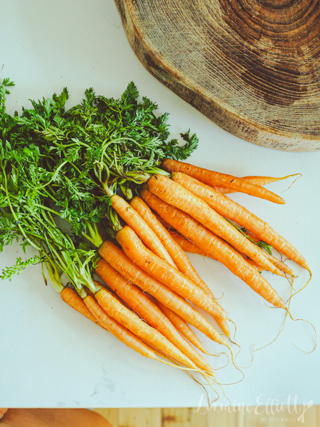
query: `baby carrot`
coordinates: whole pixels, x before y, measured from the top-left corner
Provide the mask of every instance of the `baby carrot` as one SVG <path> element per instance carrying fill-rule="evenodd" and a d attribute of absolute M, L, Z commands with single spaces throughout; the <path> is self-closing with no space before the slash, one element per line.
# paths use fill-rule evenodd
<path fill-rule="evenodd" d="M 177 243 L 171 236 L 167 229 L 161 224 L 144 201 L 139 197 L 135 197 L 131 200 L 130 204 L 139 214 L 145 221 L 159 238 L 170 255 L 178 269 L 183 273 L 209 296 L 214 297 L 210 289 L 204 281 L 200 277 L 193 267 L 185 253 Z"/>
<path fill-rule="evenodd" d="M 247 209 L 225 196 L 206 185 L 189 176 L 182 173 L 172 173 L 172 179 L 180 184 L 186 189 L 202 199 L 203 200 L 220 214 L 227 218 L 236 222 L 254 234 L 260 239 L 271 245 L 280 252 L 299 264 L 301 266 L 309 270 L 308 264 L 304 257 L 300 254 L 296 248 L 283 237 L 274 230 L 270 225 Z"/>
<path fill-rule="evenodd" d="M 143 356 L 163 363 L 168 364 L 160 358 L 159 358 L 152 348 L 151 348 L 142 341 L 135 335 L 107 314 L 98 303 L 92 296 L 89 295 L 85 297 L 84 302 L 86 306 L 94 316 L 96 320 L 101 326 L 107 330 L 118 339 L 126 345 Z"/>
<path fill-rule="evenodd" d="M 297 174 L 293 174 L 282 177 L 259 176 L 247 176 L 241 177 L 241 179 L 249 182 L 252 184 L 263 186 L 272 183 L 287 179 L 288 178 L 297 176 L 301 176 L 301 173 L 295 173 Z M 218 191 L 223 194 L 233 193 L 237 191 L 226 188 L 222 187 L 215 187 L 217 186 L 213 187 Z"/>
<path fill-rule="evenodd" d="M 148 181 L 147 185 L 149 190 L 154 194 L 166 202 L 187 213 L 207 228 L 250 258 L 257 264 L 267 270 L 280 275 L 283 275 L 282 271 L 277 268 L 273 263 L 268 260 L 263 251 L 250 241 L 205 202 L 200 198 L 184 188 L 182 185 L 163 176 L 158 175 L 154 175 Z"/>
<path fill-rule="evenodd" d="M 164 261 L 152 253 L 149 249 L 144 246 L 142 242 L 135 233 L 129 226 L 126 226 L 117 233 L 116 238 L 119 243 L 122 247 L 126 255 L 130 258 L 133 263 L 137 265 L 152 276 L 185 298 L 214 316 L 226 319 L 226 314 L 222 307 L 215 301 L 207 295 L 184 275 Z"/>
<path fill-rule="evenodd" d="M 205 360 L 202 356 L 198 354 L 190 344 L 182 337 L 173 324 L 156 304 L 150 300 L 150 298 L 137 287 L 129 282 L 115 270 L 105 261 L 100 259 L 95 270 L 97 274 L 101 277 L 111 290 L 113 290 L 124 302 L 144 319 L 148 324 L 156 329 L 201 369 L 214 376 L 212 368 Z"/>
<path fill-rule="evenodd" d="M 212 186 L 218 186 L 249 194 L 258 197 L 280 204 L 284 204 L 286 202 L 281 197 L 261 186 L 253 184 L 240 178 L 230 175 L 209 170 L 189 164 L 170 159 L 165 159 L 162 163 L 162 168 L 170 172 L 182 172 L 193 177 L 206 184 Z"/>
<path fill-rule="evenodd" d="M 96 323 L 98 323 L 96 319 L 87 307 L 83 301 L 83 299 L 79 296 L 75 290 L 69 287 L 65 287 L 61 292 L 60 295 L 63 300 L 64 301 L 70 306 L 81 314 L 88 318 L 90 320 Z"/>
<path fill-rule="evenodd" d="M 207 352 L 201 342 L 197 336 L 188 325 L 182 318 L 172 311 L 170 309 L 159 302 L 157 302 L 161 310 L 168 318 L 180 332 L 183 335 L 197 348 L 204 353 L 208 353 Z"/>
<path fill-rule="evenodd" d="M 272 304 L 278 307 L 285 308 L 285 305 L 283 301 L 269 283 L 240 255 L 225 242 L 189 215 L 161 200 L 145 188 L 140 193 L 142 197 L 150 207 L 160 215 L 174 228 L 188 239 L 189 239 L 204 251 L 225 265 L 231 271 L 239 277 L 246 283 L 256 292 Z"/>
<path fill-rule="evenodd" d="M 147 247 L 161 258 L 163 259 L 173 266 L 176 267 L 172 259 L 158 237 L 148 225 L 134 209 L 121 197 L 117 195 L 113 195 L 111 198 L 112 202 L 112 206 L 120 216 L 138 235 Z"/>
<path fill-rule="evenodd" d="M 160 333 L 155 329 L 146 323 L 135 314 L 118 301 L 110 292 L 103 288 L 102 288 L 95 294 L 95 298 L 99 304 L 107 314 L 123 326 L 148 344 L 154 346 L 177 361 L 179 363 L 188 368 L 197 369 L 195 364 Z M 87 297 L 83 300 L 86 302 Z"/>
<path fill-rule="evenodd" d="M 138 267 L 123 253 L 123 251 L 111 242 L 105 241 L 99 250 L 100 256 L 128 280 L 135 284 L 143 290 L 151 295 L 157 300 L 180 316 L 184 320 L 202 332 L 211 339 L 221 344 L 226 345 L 226 341 L 207 320 L 204 316 L 203 316 L 180 296 L 164 285 L 153 278 Z"/>

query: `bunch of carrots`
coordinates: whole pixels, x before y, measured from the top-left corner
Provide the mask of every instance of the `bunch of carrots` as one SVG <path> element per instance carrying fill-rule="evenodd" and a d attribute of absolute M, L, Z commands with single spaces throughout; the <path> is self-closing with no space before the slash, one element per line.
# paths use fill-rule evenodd
<path fill-rule="evenodd" d="M 9 80 L 0 85 L 0 105 L 1 135 L 0 208 L 2 216 L 1 248 L 19 236 L 39 251 L 40 255 L 25 263 L 18 262 L 5 278 L 31 264 L 40 262 L 46 266 L 54 286 L 66 303 L 143 356 L 186 370 L 189 374 L 200 373 L 209 385 L 216 382 L 214 369 L 201 354 L 209 354 L 189 325 L 203 333 L 210 339 L 228 349 L 235 367 L 229 324 L 232 320 L 190 262 L 186 252 L 196 253 L 219 261 L 269 303 L 290 313 L 287 305 L 260 272 L 265 270 L 281 276 L 294 277 L 294 272 L 284 263 L 271 254 L 271 247 L 307 270 L 313 276 L 307 262 L 297 249 L 261 219 L 228 197 L 228 193 L 241 192 L 279 204 L 285 203 L 282 198 L 266 189 L 263 185 L 285 178 L 259 177 L 239 178 L 194 166 L 183 162 L 197 146 L 197 137 L 183 134 L 186 145 L 178 148 L 176 140 L 167 142 L 166 116 L 158 118 L 152 113 L 156 106 L 144 97 L 142 104 L 137 101 L 138 92 L 132 83 L 119 101 L 95 96 L 92 90 L 86 92 L 86 100 L 80 105 L 65 111 L 67 90 L 49 100 L 33 104 L 33 110 L 24 110 L 21 117 L 8 115 L 4 109 Z M 55 217 L 68 221 L 74 235 L 66 235 Z M 216 327 L 202 314 L 202 309 L 216 320 Z M 67 285 L 61 281 L 62 272 L 68 277 Z"/>
<path fill-rule="evenodd" d="M 203 353 L 208 354 L 197 336 L 188 325 L 192 325 L 212 340 L 228 348 L 231 352 L 230 341 L 229 317 L 214 296 L 211 289 L 201 278 L 189 261 L 186 251 L 217 259 L 267 301 L 277 307 L 288 310 L 283 300 L 261 274 L 262 269 L 282 276 L 295 274 L 289 267 L 256 244 L 262 241 L 267 243 L 311 273 L 306 261 L 298 251 L 265 222 L 226 196 L 228 192 L 239 191 L 277 203 L 284 203 L 283 199 L 261 186 L 279 179 L 268 177 L 250 177 L 240 178 L 211 171 L 167 158 L 161 166 L 171 174 L 171 178 L 160 175 L 153 175 L 129 204 L 119 195 L 111 196 L 112 206 L 124 223 L 114 235 L 121 249 L 109 240 L 105 241 L 98 250 L 101 257 L 94 270 L 115 295 L 102 288 L 94 296 L 88 295 L 83 300 L 70 288 L 65 288 L 61 293 L 62 298 L 71 306 L 108 330 L 125 343 L 146 357 L 158 358 L 158 352 L 178 364 L 202 373 L 206 379 L 214 378 L 215 374 L 212 368 L 190 343 Z M 199 307 L 213 316 L 222 333 L 213 327 L 210 323 L 194 306 Z M 126 334 L 120 336 L 110 323 L 112 319 L 122 325 L 122 334 L 126 330 Z M 167 339 L 164 345 L 156 340 L 161 336 Z M 228 220 L 234 221 L 238 226 L 231 224 Z M 247 229 L 245 234 L 239 227 Z M 178 358 L 177 349 L 181 352 Z M 143 323 L 139 317 L 148 323 Z"/>

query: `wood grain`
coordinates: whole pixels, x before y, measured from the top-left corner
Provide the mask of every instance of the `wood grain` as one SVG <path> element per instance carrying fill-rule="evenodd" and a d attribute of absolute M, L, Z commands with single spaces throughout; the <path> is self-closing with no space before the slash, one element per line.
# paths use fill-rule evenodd
<path fill-rule="evenodd" d="M 320 149 L 320 0 L 115 0 L 118 8 L 127 37 L 136 55 L 147 69 L 165 85 L 224 129 L 239 137 L 257 144 L 282 150 L 309 151 Z"/>
<path fill-rule="evenodd" d="M 95 412 L 87 409 L 40 409 L 35 408 L 25 409 L 14 408 L 8 410 L 0 421 L 1 427 L 79 427 L 112 427 L 110 423 L 102 416 Z"/>
<path fill-rule="evenodd" d="M 229 408 L 212 408 L 207 411 L 203 407 L 199 412 L 197 408 L 122 408 L 106 409 L 102 408 L 94 410 L 107 417 L 114 427 L 143 427 L 147 426 L 158 427 L 211 427 L 215 426 L 232 427 L 272 427 L 276 425 L 278 427 L 293 427 L 300 426 L 317 427 L 320 423 L 320 406 L 314 406 L 306 410 L 304 416 L 304 420 L 298 418 L 302 411 L 299 406 L 296 409 L 299 414 L 295 413 L 295 408 L 291 407 L 274 412 L 269 408 L 261 406 L 256 414 L 253 408 L 247 411 L 242 408 L 232 410 Z"/>

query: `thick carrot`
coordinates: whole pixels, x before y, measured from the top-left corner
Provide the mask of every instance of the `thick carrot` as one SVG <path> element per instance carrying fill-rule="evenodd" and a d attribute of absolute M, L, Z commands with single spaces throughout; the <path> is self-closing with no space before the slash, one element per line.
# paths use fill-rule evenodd
<path fill-rule="evenodd" d="M 283 275 L 282 271 L 277 268 L 273 263 L 268 260 L 263 251 L 250 241 L 205 202 L 200 198 L 184 188 L 182 185 L 166 177 L 159 175 L 154 175 L 148 181 L 147 186 L 151 192 L 166 202 L 187 213 L 207 228 L 250 258 L 257 264 L 267 270 L 279 275 Z"/>
<path fill-rule="evenodd" d="M 146 323 L 135 314 L 118 301 L 112 294 L 102 287 L 95 295 L 95 298 L 103 309 L 107 314 L 148 344 L 154 346 L 186 367 L 193 369 L 197 369 L 196 365 L 158 331 Z"/>
<path fill-rule="evenodd" d="M 183 273 L 199 287 L 209 296 L 214 297 L 210 289 L 204 281 L 200 277 L 190 262 L 188 258 L 177 242 L 173 239 L 168 231 L 158 220 L 144 201 L 139 197 L 135 197 L 131 200 L 130 204 L 140 215 L 159 238 L 173 260 L 178 269 Z"/>
<path fill-rule="evenodd" d="M 117 233 L 116 238 L 118 242 L 122 247 L 125 253 L 131 260 L 135 264 L 180 295 L 212 315 L 225 319 L 228 317 L 222 307 L 193 283 L 187 277 L 151 252 L 142 242 L 133 230 L 128 226 L 126 226 Z"/>
<path fill-rule="evenodd" d="M 301 173 L 295 173 L 297 174 L 293 174 L 282 177 L 257 176 L 247 176 L 241 177 L 241 179 L 256 185 L 263 186 L 272 183 L 276 182 L 292 177 L 297 176 L 301 176 Z M 223 194 L 233 193 L 237 191 L 226 188 L 222 187 L 215 187 L 217 186 L 213 187 L 218 191 Z"/>
<path fill-rule="evenodd" d="M 269 283 L 248 263 L 232 248 L 225 242 L 189 215 L 161 200 L 145 188 L 139 193 L 149 206 L 165 219 L 174 228 L 188 239 L 192 241 L 205 252 L 210 254 L 223 264 L 246 283 L 255 291 L 273 305 L 283 308 L 286 308 L 283 301 Z"/>
<path fill-rule="evenodd" d="M 143 342 L 136 336 L 107 314 L 98 303 L 92 296 L 89 295 L 85 297 L 84 302 L 86 306 L 90 311 L 97 321 L 107 330 L 118 339 L 132 349 L 139 353 L 143 356 L 152 359 L 162 362 L 162 361 L 150 347 Z"/>
<path fill-rule="evenodd" d="M 161 310 L 168 318 L 180 332 L 183 335 L 197 348 L 204 353 L 208 353 L 207 352 L 201 342 L 197 336 L 183 319 L 167 307 L 162 304 L 159 302 L 157 302 Z"/>
<path fill-rule="evenodd" d="M 209 170 L 189 164 L 170 159 L 165 159 L 162 163 L 162 168 L 170 172 L 182 172 L 193 177 L 206 184 L 212 186 L 218 186 L 249 194 L 258 197 L 280 204 L 284 204 L 286 202 L 281 197 L 261 186 L 253 184 L 240 178 L 230 175 Z"/>
<path fill-rule="evenodd" d="M 247 209 L 206 185 L 191 177 L 182 173 L 172 173 L 172 179 L 180 184 L 185 188 L 203 200 L 221 215 L 241 225 L 254 234 L 260 239 L 271 245 L 280 252 L 296 262 L 301 266 L 309 270 L 308 264 L 304 257 L 300 254 L 296 248 L 283 237 L 274 230 L 270 225 Z"/>
<path fill-rule="evenodd" d="M 100 259 L 95 270 L 98 275 L 103 279 L 110 289 L 114 291 L 122 300 L 145 320 L 148 324 L 156 329 L 196 364 L 201 369 L 214 376 L 214 372 L 212 368 L 201 355 L 200 356 L 179 333 L 173 324 L 154 302 L 137 287 L 129 282 L 104 260 Z"/>
<path fill-rule="evenodd" d="M 150 276 L 134 264 L 123 252 L 123 251 L 111 242 L 105 241 L 99 250 L 100 256 L 128 280 L 140 287 L 143 291 L 147 292 L 164 305 L 169 308 L 190 324 L 202 332 L 211 339 L 221 344 L 226 345 L 226 341 L 204 317 L 181 297 L 170 289 Z"/>
<path fill-rule="evenodd" d="M 90 320 L 96 323 L 98 323 L 96 319 L 87 307 L 80 296 L 79 296 L 75 290 L 69 287 L 65 287 L 61 292 L 60 295 L 63 300 L 64 301 L 70 306 L 81 314 L 88 318 Z"/>
<path fill-rule="evenodd" d="M 176 267 L 172 259 L 158 237 L 148 225 L 134 209 L 121 197 L 117 195 L 113 195 L 111 198 L 112 202 L 112 206 L 120 216 L 138 235 L 147 247 L 153 252 L 173 266 Z"/>

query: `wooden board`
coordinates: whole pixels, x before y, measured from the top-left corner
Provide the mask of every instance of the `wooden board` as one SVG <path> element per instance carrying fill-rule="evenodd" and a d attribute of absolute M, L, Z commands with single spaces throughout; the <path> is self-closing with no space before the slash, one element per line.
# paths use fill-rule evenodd
<path fill-rule="evenodd" d="M 0 423 L 1 427 L 93 427 L 113 427 L 104 417 L 93 411 L 86 409 L 60 409 L 56 408 L 52 409 L 42 408 L 9 408 L 0 419 Z"/>
<path fill-rule="evenodd" d="M 310 151 L 320 149 L 320 0 L 115 0 L 129 41 L 138 58 L 151 73 L 169 88 L 220 126 L 238 137 L 260 145 L 277 149 L 295 151 Z"/>

